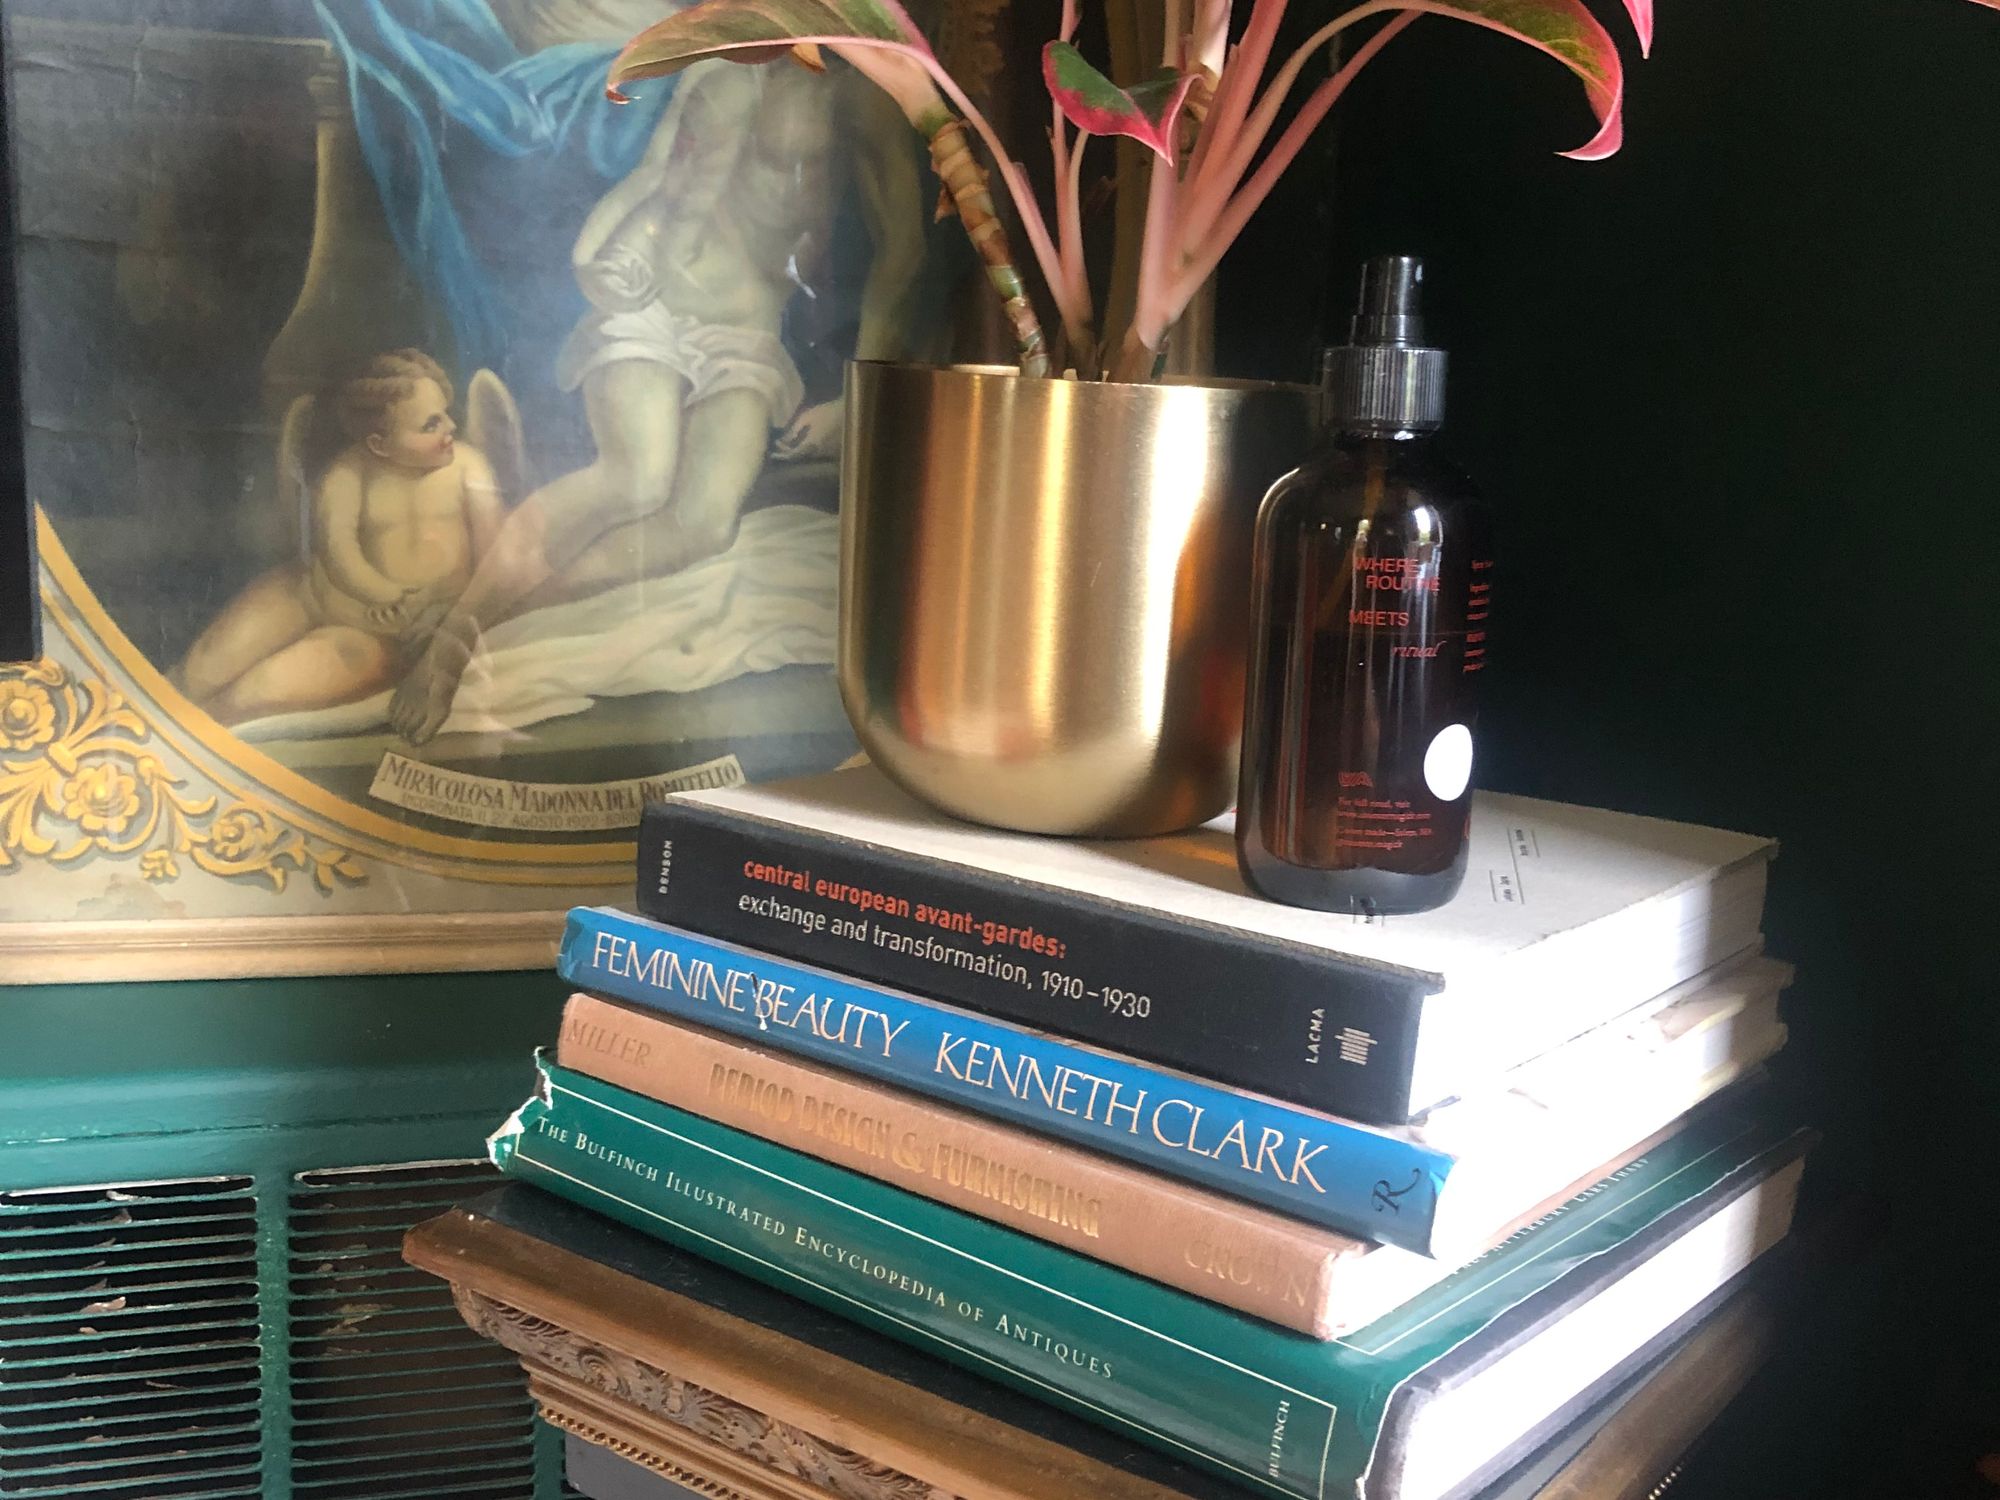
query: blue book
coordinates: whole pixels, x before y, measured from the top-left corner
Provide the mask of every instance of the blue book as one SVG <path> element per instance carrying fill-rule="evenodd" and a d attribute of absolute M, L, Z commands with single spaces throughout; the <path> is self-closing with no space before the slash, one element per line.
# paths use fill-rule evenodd
<path fill-rule="evenodd" d="M 1432 1143 L 1421 1126 L 1370 1126 L 1218 1084 L 938 1002 L 736 947 L 606 907 L 571 912 L 557 965 L 564 980 L 610 999 L 750 1039 L 1025 1126 L 1366 1240 L 1460 1259 L 1550 1194 L 1629 1150 L 1776 1047 L 1782 1031 L 1719 1033 L 1723 1046 L 1689 1078 L 1638 1090 L 1614 1107 L 1600 1100 L 1555 1132 L 1537 1108 L 1533 1138 L 1501 1128 L 1505 1115 L 1478 1114 L 1479 1130 L 1458 1132 L 1487 1147 L 1475 1160 Z M 1775 986 L 1783 976 L 1772 966 L 1722 982 Z"/>

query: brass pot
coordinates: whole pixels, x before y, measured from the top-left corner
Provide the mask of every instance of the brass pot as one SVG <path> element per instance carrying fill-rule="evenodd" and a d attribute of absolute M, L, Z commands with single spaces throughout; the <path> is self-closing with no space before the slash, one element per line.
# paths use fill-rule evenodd
<path fill-rule="evenodd" d="M 1022 378 L 1009 370 L 854 363 L 848 368 L 843 476 L 839 680 L 845 707 L 863 747 L 886 773 L 920 799 L 967 820 L 1038 833 L 1127 837 L 1176 830 L 1208 820 L 1233 803 L 1244 688 L 1253 523 L 1262 494 L 1303 455 L 1313 422 L 1316 394 L 1305 386 L 1205 383 L 1137 385 Z"/>

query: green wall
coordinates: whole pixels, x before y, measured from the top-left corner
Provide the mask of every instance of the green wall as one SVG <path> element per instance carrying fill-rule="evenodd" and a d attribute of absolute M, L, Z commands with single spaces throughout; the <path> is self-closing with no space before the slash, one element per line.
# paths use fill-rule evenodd
<path fill-rule="evenodd" d="M 1991 1203 L 2000 1036 L 1990 958 L 2000 673 L 1994 570 L 2000 531 L 2000 14 L 1957 0 L 1666 0 L 1653 61 L 1632 68 L 1626 150 L 1600 165 L 1557 159 L 1591 127 L 1577 89 L 1549 60 L 1475 29 L 1427 19 L 1385 53 L 1344 106 L 1330 206 L 1300 198 L 1259 228 L 1224 307 L 1233 365 L 1269 375 L 1300 369 L 1306 353 L 1270 287 L 1345 307 L 1358 260 L 1391 249 L 1430 257 L 1435 333 L 1454 347 L 1452 444 L 1502 510 L 1500 625 L 1481 750 L 1486 785 L 1770 832 L 1783 840 L 1767 917 L 1771 950 L 1799 964 L 1784 1071 L 1829 1135 L 1807 1178 L 1816 1215 L 1850 1214 L 1795 1347 L 1735 1432 L 1769 1496 L 1970 1493 L 1972 1456 L 2000 1448 L 2000 1300 Z"/>
<path fill-rule="evenodd" d="M 387 1120 L 490 1115 L 494 1124 L 527 1092 L 531 1047 L 553 1039 L 563 991 L 551 973 L 511 973 L 0 988 L 0 1142 L 6 1142 L 9 1187 L 40 1176 L 32 1143 L 44 1143 L 47 1155 L 66 1142 L 146 1137 L 164 1132 L 273 1130 L 361 1119 Z M 479 1138 L 470 1136 L 465 1150 L 476 1155 Z"/>

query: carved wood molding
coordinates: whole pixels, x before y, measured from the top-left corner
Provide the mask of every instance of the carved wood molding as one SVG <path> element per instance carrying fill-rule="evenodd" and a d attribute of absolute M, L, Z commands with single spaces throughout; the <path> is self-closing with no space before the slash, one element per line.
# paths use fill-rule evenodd
<path fill-rule="evenodd" d="M 774 1418 L 670 1372 L 589 1341 L 562 1326 L 457 1284 L 453 1295 L 461 1315 L 474 1331 L 523 1357 L 532 1392 L 546 1419 L 702 1493 L 740 1500 L 958 1500 L 950 1492 Z"/>
<path fill-rule="evenodd" d="M 762 1500 L 1176 1500 L 1214 1490 L 1205 1480 L 1186 1487 L 1136 1470 L 1151 1458 L 1120 1462 L 1114 1440 L 1063 1441 L 1061 1414 L 1022 1406 L 1027 1423 L 858 1361 L 863 1358 L 746 1318 L 476 1212 L 461 1208 L 416 1226 L 405 1239 L 405 1260 L 451 1283 L 466 1322 L 522 1359 L 534 1398 L 547 1412 L 598 1440 L 599 1435 L 704 1478 L 715 1494 Z"/>

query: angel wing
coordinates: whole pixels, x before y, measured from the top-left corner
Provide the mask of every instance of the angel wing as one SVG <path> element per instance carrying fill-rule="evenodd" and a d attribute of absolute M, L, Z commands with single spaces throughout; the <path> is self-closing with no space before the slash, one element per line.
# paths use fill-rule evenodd
<path fill-rule="evenodd" d="M 282 420 L 277 451 L 276 478 L 280 509 L 297 519 L 296 543 L 301 561 L 310 562 L 314 547 L 314 530 L 312 514 L 313 477 L 308 471 L 313 459 L 311 445 L 316 413 L 316 397 L 309 394 L 296 397 L 288 407 Z"/>
<path fill-rule="evenodd" d="M 466 440 L 486 457 L 494 472 L 503 501 L 511 508 L 533 490 L 533 480 L 528 465 L 523 424 L 517 404 L 501 378 L 491 370 L 482 368 L 471 377 L 466 392 Z"/>

